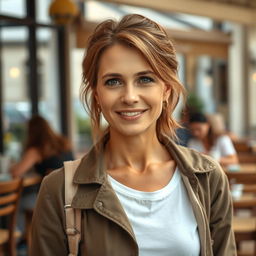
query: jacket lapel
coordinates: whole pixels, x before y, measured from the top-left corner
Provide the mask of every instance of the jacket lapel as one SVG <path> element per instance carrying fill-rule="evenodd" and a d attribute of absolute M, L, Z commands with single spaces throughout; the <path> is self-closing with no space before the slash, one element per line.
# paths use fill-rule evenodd
<path fill-rule="evenodd" d="M 78 189 L 73 199 L 72 204 L 72 208 L 85 209 L 93 209 L 102 215 L 113 221 L 123 228 L 136 240 L 135 236 L 130 223 L 122 206 L 111 185 L 108 180 L 107 176 L 106 169 L 103 162 L 104 142 L 106 138 L 103 139 L 97 149 L 95 147 L 90 150 L 86 156 L 82 159 L 80 164 L 77 169 L 74 176 L 73 182 L 78 185 Z"/>

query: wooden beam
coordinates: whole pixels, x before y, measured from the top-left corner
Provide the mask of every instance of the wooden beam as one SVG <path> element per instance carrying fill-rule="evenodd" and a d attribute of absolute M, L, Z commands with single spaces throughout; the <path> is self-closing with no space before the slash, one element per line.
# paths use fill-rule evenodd
<path fill-rule="evenodd" d="M 184 30 L 174 29 L 165 28 L 165 29 L 167 33 L 170 37 L 171 38 L 182 40 L 198 41 L 205 42 L 215 43 L 226 44 L 230 44 L 231 42 L 231 38 L 230 34 L 215 30 L 207 31 L 195 29 Z"/>
<path fill-rule="evenodd" d="M 208 17 L 220 21 L 230 21 L 248 25 L 256 23 L 256 9 L 248 7 L 243 7 L 231 4 L 217 2 L 197 0 L 157 0 L 159 1 L 151 0 L 146 1 L 142 0 L 97 0 L 101 2 L 106 2 L 118 4 L 128 5 L 141 7 L 148 8 L 160 11 L 168 12 L 185 13 L 195 15 Z"/>
<path fill-rule="evenodd" d="M 222 44 L 212 43 L 198 42 L 192 41 L 186 40 L 188 41 L 178 40 L 174 40 L 174 45 L 177 52 L 179 53 L 197 56 L 203 55 L 207 55 L 212 57 L 214 58 L 227 59 L 228 57 L 228 45 Z"/>
<path fill-rule="evenodd" d="M 231 39 L 230 35 L 222 32 L 216 31 L 187 30 L 180 30 L 166 29 L 167 34 L 173 39 L 176 50 L 180 53 L 192 55 L 207 55 L 224 59 L 226 59 L 228 55 L 228 48 L 231 43 Z M 76 31 L 76 48 L 85 48 L 89 36 L 93 31 L 97 24 L 92 22 L 84 21 L 81 24 L 77 23 L 74 27 Z"/>

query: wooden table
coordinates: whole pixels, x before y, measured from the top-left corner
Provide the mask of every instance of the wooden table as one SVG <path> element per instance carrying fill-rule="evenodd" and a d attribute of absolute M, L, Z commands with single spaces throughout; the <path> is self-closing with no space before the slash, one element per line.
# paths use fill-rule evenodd
<path fill-rule="evenodd" d="M 243 163 L 239 164 L 236 168 L 237 168 L 237 170 L 233 170 L 228 168 L 229 167 L 225 167 L 223 168 L 225 172 L 247 172 L 245 173 L 250 172 L 255 172 L 256 174 L 256 163 Z"/>
<path fill-rule="evenodd" d="M 255 193 L 256 195 L 256 164 L 241 164 L 240 166 L 240 170 L 238 171 L 232 171 L 226 170 L 224 169 L 227 176 L 229 180 L 230 184 L 231 188 L 232 186 L 232 184 L 244 184 L 243 191 L 243 192 L 248 193 Z"/>
<path fill-rule="evenodd" d="M 239 249 L 240 243 L 246 241 L 254 241 L 254 244 L 256 244 L 256 216 L 255 218 L 256 210 L 256 164 L 251 164 L 245 163 L 247 164 L 241 164 L 239 171 L 233 171 L 225 170 L 231 186 L 235 183 L 239 184 L 243 184 L 243 193 L 241 197 L 237 199 L 233 199 L 234 216 L 232 225 L 235 235 L 236 242 Z"/>
<path fill-rule="evenodd" d="M 244 208 L 249 209 L 256 208 L 256 194 L 252 193 L 243 193 L 241 197 L 233 199 L 233 205 L 234 209 L 240 209 Z"/>
<path fill-rule="evenodd" d="M 25 175 L 23 179 L 23 187 L 27 187 L 35 185 L 40 184 L 43 178 L 38 174 L 34 173 L 30 173 L 30 174 Z M 6 175 L 2 175 L 0 178 L 0 181 L 7 181 L 12 179 L 11 175 L 7 174 Z"/>
<path fill-rule="evenodd" d="M 233 171 L 229 170 L 226 168 L 224 168 L 224 170 L 231 184 L 234 183 L 248 184 L 252 184 L 256 185 L 256 164 L 252 164 L 240 164 L 239 169 L 240 170 Z"/>
<path fill-rule="evenodd" d="M 24 177 L 23 183 L 23 187 L 26 187 L 35 185 L 40 184 L 43 178 L 41 178 L 43 177 L 37 174 L 32 174 L 34 175 L 29 175 Z"/>

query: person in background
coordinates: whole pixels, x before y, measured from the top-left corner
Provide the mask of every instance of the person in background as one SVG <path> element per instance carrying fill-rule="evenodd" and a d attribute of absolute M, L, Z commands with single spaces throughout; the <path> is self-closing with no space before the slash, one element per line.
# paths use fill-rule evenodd
<path fill-rule="evenodd" d="M 212 129 L 215 134 L 218 134 L 227 135 L 231 140 L 233 142 L 237 141 L 239 139 L 237 135 L 235 133 L 228 130 L 227 130 L 224 119 L 223 115 L 220 113 L 212 113 L 207 115 L 208 122 L 211 124 Z"/>
<path fill-rule="evenodd" d="M 57 169 L 63 166 L 63 161 L 72 160 L 74 159 L 71 147 L 71 144 L 66 137 L 56 133 L 50 126 L 48 122 L 42 117 L 38 115 L 34 115 L 28 122 L 27 129 L 27 139 L 25 143 L 24 153 L 23 154 L 20 161 L 12 166 L 10 170 L 13 177 L 20 177 L 24 176 L 27 172 L 33 168 L 36 172 L 43 176 L 45 176 L 50 170 Z"/>
<path fill-rule="evenodd" d="M 179 145 L 187 147 L 188 143 L 192 136 L 190 130 L 188 126 L 189 122 L 189 119 L 190 111 L 188 106 L 186 106 L 181 112 L 181 118 L 180 123 L 181 127 L 178 127 L 176 130 L 176 134 L 177 138 L 176 140 Z"/>
<path fill-rule="evenodd" d="M 141 15 L 131 14 L 125 16 L 119 21 L 107 20 L 98 25 L 89 40 L 83 63 L 83 84 L 81 97 L 88 107 L 95 139 L 95 143 L 91 150 L 82 158 L 72 180 L 77 187 L 71 207 L 81 209 L 81 239 L 79 245 L 79 255 L 130 256 L 167 256 L 171 255 L 210 256 L 216 255 L 235 256 L 236 252 L 232 224 L 232 205 L 227 178 L 219 166 L 208 157 L 175 143 L 175 131 L 178 126 L 172 114 L 180 98 L 184 93 L 184 87 L 178 79 L 178 65 L 173 44 L 166 32 L 159 24 Z M 31 255 L 43 256 L 48 255 L 70 255 L 65 229 L 64 198 L 64 168 L 49 174 L 42 182 L 32 222 L 32 242 Z M 109 124 L 101 135 L 102 114 Z"/>
<path fill-rule="evenodd" d="M 28 172 L 33 170 L 42 176 L 44 176 L 53 170 L 62 167 L 64 161 L 72 160 L 74 159 L 71 147 L 71 143 L 63 136 L 58 134 L 52 129 L 47 121 L 42 117 L 38 115 L 34 115 L 28 122 L 27 127 L 27 138 L 25 143 L 24 152 L 20 161 L 11 166 L 10 172 L 13 177 L 22 177 Z M 24 232 L 24 216 L 26 209 L 33 209 L 36 199 L 40 184 L 33 186 L 24 188 L 22 194 L 17 219 L 17 223 L 18 229 L 22 232 Z"/>
<path fill-rule="evenodd" d="M 200 152 L 211 156 L 214 158 L 223 166 L 235 165 L 238 164 L 238 159 L 236 151 L 232 142 L 229 136 L 225 134 L 224 128 L 219 126 L 216 120 L 211 115 L 208 120 L 207 116 L 202 113 L 193 113 L 190 117 L 189 122 L 189 126 L 191 133 L 193 136 L 188 143 L 188 147 L 196 150 Z"/>

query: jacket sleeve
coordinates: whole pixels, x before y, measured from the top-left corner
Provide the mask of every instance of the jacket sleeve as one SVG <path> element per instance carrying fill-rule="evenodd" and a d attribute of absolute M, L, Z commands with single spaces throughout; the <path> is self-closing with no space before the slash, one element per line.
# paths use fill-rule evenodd
<path fill-rule="evenodd" d="M 63 183 L 64 183 L 63 171 L 59 170 L 55 171 L 44 178 L 38 196 L 36 206 L 34 210 L 33 218 L 32 223 L 32 232 L 31 241 L 30 256 L 45 256 L 47 255 L 52 256 L 62 255 L 63 256 L 68 255 L 68 248 L 65 230 L 64 201 L 63 191 L 64 189 Z"/>
<path fill-rule="evenodd" d="M 226 176 L 224 172 L 220 166 L 217 166 L 217 169 L 214 175 L 215 176 L 214 181 L 211 182 L 212 189 L 211 198 L 211 203 L 210 224 L 211 234 L 213 242 L 213 251 L 214 255 L 233 256 L 237 255 L 235 242 L 234 235 L 232 228 L 233 207 L 232 202 L 228 181 Z"/>

